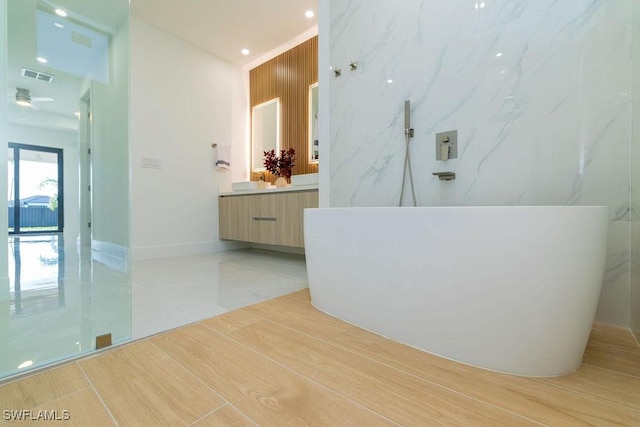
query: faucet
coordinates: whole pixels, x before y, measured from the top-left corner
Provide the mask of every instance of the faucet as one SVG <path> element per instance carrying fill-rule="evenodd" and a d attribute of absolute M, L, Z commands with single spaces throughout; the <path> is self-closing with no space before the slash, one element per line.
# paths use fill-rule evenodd
<path fill-rule="evenodd" d="M 447 181 L 454 180 L 456 176 L 457 175 L 453 172 L 448 171 L 444 172 L 436 172 L 432 173 L 432 175 L 437 176 L 441 180 Z"/>

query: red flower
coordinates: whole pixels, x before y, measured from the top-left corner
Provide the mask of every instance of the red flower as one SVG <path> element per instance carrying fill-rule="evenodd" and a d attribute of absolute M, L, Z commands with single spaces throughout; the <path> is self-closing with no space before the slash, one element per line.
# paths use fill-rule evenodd
<path fill-rule="evenodd" d="M 263 152 L 265 157 L 264 161 L 264 165 L 267 171 L 277 176 L 283 176 L 288 179 L 291 177 L 292 169 L 295 165 L 295 148 L 290 148 L 287 150 L 280 150 L 280 155 L 279 157 L 275 155 L 275 150 L 272 150 Z"/>

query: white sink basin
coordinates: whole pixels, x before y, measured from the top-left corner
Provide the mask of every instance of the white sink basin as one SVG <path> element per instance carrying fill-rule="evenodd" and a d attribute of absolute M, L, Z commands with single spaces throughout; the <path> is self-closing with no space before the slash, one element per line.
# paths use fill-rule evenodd
<path fill-rule="evenodd" d="M 294 186 L 309 185 L 318 184 L 319 180 L 318 177 L 318 173 L 309 173 L 311 174 L 291 175 L 291 185 Z"/>
<path fill-rule="evenodd" d="M 232 185 L 232 190 L 234 191 L 247 190 L 254 190 L 258 188 L 258 182 L 256 181 L 246 181 L 242 182 L 233 182 Z"/>

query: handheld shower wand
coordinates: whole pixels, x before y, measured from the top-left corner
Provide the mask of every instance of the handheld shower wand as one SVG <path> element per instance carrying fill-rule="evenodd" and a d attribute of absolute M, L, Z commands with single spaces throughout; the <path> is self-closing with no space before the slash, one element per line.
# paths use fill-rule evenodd
<path fill-rule="evenodd" d="M 405 158 L 401 191 L 399 206 L 402 206 L 403 200 L 406 177 L 408 171 L 410 181 L 412 198 L 413 198 L 413 207 L 417 206 L 413 180 L 411 167 L 410 150 L 410 140 L 414 135 L 414 129 L 410 125 L 410 100 L 406 100 L 404 104 L 404 130 L 406 147 L 405 150 Z"/>

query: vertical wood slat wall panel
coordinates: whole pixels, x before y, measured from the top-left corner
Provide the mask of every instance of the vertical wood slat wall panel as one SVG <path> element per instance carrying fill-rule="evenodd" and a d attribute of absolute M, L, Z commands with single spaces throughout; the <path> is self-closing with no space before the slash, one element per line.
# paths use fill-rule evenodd
<path fill-rule="evenodd" d="M 317 35 L 305 42 L 251 70 L 249 75 L 250 87 L 250 108 L 275 98 L 280 98 L 281 116 L 281 149 L 295 148 L 296 154 L 296 164 L 292 171 L 294 175 L 298 174 L 313 173 L 318 171 L 318 163 L 310 163 L 309 140 L 309 86 L 318 81 L 318 62 Z M 260 173 L 251 173 L 251 180 L 259 180 Z M 266 178 L 272 182 L 276 179 L 270 176 Z"/>

